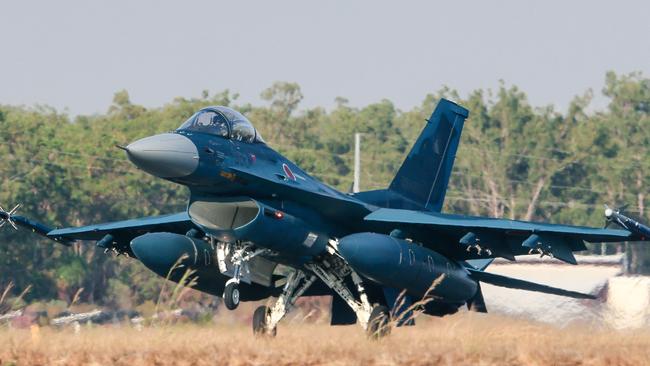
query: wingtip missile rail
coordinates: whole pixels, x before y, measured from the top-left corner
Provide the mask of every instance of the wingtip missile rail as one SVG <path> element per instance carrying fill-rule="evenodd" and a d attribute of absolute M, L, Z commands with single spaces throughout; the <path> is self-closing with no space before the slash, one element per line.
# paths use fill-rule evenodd
<path fill-rule="evenodd" d="M 70 240 L 62 237 L 51 237 L 46 235 L 53 230 L 51 227 L 45 225 L 16 214 L 17 210 L 22 206 L 18 204 L 8 211 L 4 210 L 0 205 L 0 228 L 7 224 L 7 223 L 16 230 L 18 230 L 18 226 L 26 228 L 35 233 L 66 246 L 69 246 L 74 242 Z"/>
<path fill-rule="evenodd" d="M 14 208 L 9 211 L 5 211 L 0 205 L 0 227 L 2 227 L 6 224 L 8 223 L 17 231 L 17 227 L 15 222 L 13 218 L 15 213 L 21 205 L 17 204 Z"/>
<path fill-rule="evenodd" d="M 605 205 L 605 217 L 608 223 L 612 222 L 631 232 L 634 236 L 641 240 L 650 240 L 650 227 L 647 226 L 621 213 L 621 210 L 617 209 L 613 209 Z"/>

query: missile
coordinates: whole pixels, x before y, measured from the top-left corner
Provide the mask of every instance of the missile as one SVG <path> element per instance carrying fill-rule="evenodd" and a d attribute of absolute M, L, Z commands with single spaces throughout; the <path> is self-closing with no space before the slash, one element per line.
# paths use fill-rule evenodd
<path fill-rule="evenodd" d="M 641 240 L 646 240 L 650 239 L 650 227 L 647 226 L 621 213 L 622 212 L 618 209 L 615 210 L 605 205 L 605 217 L 608 223 L 613 222 L 632 233 Z"/>
<path fill-rule="evenodd" d="M 0 205 L 0 227 L 4 226 L 7 222 L 8 223 L 16 230 L 18 229 L 14 220 L 14 215 L 20 206 L 20 204 L 17 204 L 14 208 L 9 211 L 5 211 Z"/>
<path fill-rule="evenodd" d="M 0 229 L 7 223 L 16 230 L 20 227 L 26 228 L 37 234 L 66 246 L 70 246 L 74 241 L 63 237 L 51 237 L 47 235 L 53 229 L 41 223 L 29 219 L 23 216 L 16 215 L 17 210 L 22 206 L 18 203 L 14 208 L 8 211 L 4 210 L 0 205 Z"/>

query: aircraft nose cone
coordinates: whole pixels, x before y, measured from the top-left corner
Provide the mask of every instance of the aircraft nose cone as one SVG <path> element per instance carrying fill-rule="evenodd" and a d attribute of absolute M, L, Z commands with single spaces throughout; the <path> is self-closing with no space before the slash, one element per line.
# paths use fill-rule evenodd
<path fill-rule="evenodd" d="M 188 138 L 180 134 L 166 133 L 140 139 L 130 144 L 125 148 L 129 160 L 141 169 L 153 175 L 163 178 L 178 178 L 187 176 L 193 173 L 199 165 L 199 156 L 197 146 Z"/>

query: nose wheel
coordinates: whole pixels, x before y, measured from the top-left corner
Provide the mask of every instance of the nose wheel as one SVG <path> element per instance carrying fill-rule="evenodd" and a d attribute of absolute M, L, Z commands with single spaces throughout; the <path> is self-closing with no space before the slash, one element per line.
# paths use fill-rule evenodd
<path fill-rule="evenodd" d="M 233 281 L 226 284 L 224 291 L 223 296 L 224 303 L 227 309 L 232 310 L 236 309 L 238 307 L 240 300 L 240 295 L 238 285 L 237 283 Z"/>

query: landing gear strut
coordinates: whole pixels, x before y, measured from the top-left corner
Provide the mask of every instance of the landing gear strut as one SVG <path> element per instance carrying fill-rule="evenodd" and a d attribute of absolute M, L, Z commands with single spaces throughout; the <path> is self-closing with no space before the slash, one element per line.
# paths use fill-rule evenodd
<path fill-rule="evenodd" d="M 273 306 L 274 307 L 261 306 L 256 309 L 253 318 L 253 331 L 255 335 L 275 336 L 277 332 L 277 325 L 282 318 L 293 308 L 296 299 L 300 297 L 313 283 L 317 277 L 312 275 L 308 279 L 303 271 L 294 271 L 287 278 L 287 282 L 284 287 L 282 293 Z"/>
<path fill-rule="evenodd" d="M 390 316 L 389 309 L 385 306 L 380 305 L 376 305 L 372 310 L 368 321 L 368 325 L 366 329 L 366 333 L 369 338 L 375 340 L 382 338 L 390 334 Z"/>
<path fill-rule="evenodd" d="M 337 252 L 337 241 L 331 240 L 327 249 L 331 256 L 320 263 L 315 263 L 307 264 L 306 267 L 315 273 L 323 282 L 340 296 L 355 313 L 360 325 L 366 332 L 369 338 L 374 339 L 378 339 L 389 334 L 390 330 L 390 315 L 387 307 L 380 305 L 371 305 L 368 299 L 361 277 L 347 265 Z M 351 292 L 344 280 L 349 274 L 355 286 L 358 296 L 358 300 Z"/>
<path fill-rule="evenodd" d="M 232 274 L 232 278 L 226 282 L 223 294 L 224 303 L 227 309 L 233 310 L 238 307 L 240 300 L 240 295 L 238 286 L 243 276 L 247 276 L 250 272 L 248 266 L 248 262 L 253 258 L 268 251 L 265 249 L 259 249 L 251 252 L 250 245 L 232 244 L 221 242 L 217 246 L 217 262 L 221 273 L 226 274 Z M 228 262 L 228 255 L 231 251 L 232 253 Z M 232 268 L 227 265 L 230 264 Z"/>
<path fill-rule="evenodd" d="M 364 330 L 368 330 L 368 323 L 371 315 L 372 307 L 369 302 L 361 279 L 355 272 L 351 272 L 352 279 L 357 288 L 357 291 L 359 295 L 360 301 L 357 301 L 352 293 L 343 280 L 344 276 L 339 275 L 334 271 L 320 264 L 308 264 L 308 268 L 312 270 L 324 283 L 338 294 L 348 305 L 355 313 L 360 324 Z"/>

